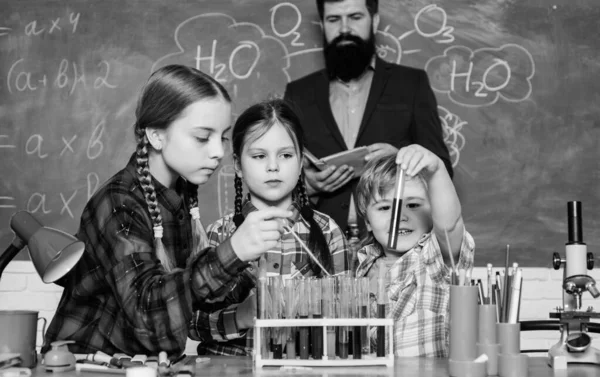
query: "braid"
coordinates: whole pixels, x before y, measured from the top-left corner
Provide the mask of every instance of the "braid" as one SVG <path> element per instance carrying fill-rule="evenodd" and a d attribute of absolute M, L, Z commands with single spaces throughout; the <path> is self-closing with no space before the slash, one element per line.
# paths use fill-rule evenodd
<path fill-rule="evenodd" d="M 193 242 L 192 250 L 190 254 L 190 258 L 194 258 L 199 252 L 209 246 L 208 237 L 205 228 L 201 222 L 199 209 L 198 206 L 198 186 L 187 181 L 186 185 L 192 224 Z"/>
<path fill-rule="evenodd" d="M 242 213 L 243 186 L 241 178 L 235 173 L 234 183 L 235 191 L 235 201 L 234 199 L 235 213 L 233 219 L 237 229 L 244 221 L 244 217 Z"/>
<path fill-rule="evenodd" d="M 138 142 L 136 152 L 137 175 L 150 213 L 153 224 L 156 256 L 167 271 L 171 271 L 174 267 L 166 252 L 165 248 L 162 242 L 162 218 L 158 204 L 155 189 L 152 183 L 148 162 L 148 140 L 144 130 L 139 128 L 136 124 L 135 133 Z"/>
<path fill-rule="evenodd" d="M 301 174 L 298 181 L 296 189 L 297 189 L 299 198 L 299 204 L 303 207 L 310 207 L 310 204 L 308 196 L 306 192 L 306 189 L 304 181 L 304 175 L 301 171 Z"/>
<path fill-rule="evenodd" d="M 333 264 L 330 250 L 322 230 L 320 226 L 314 218 L 314 212 L 310 205 L 304 182 L 304 176 L 301 172 L 296 188 L 299 199 L 298 201 L 301 207 L 300 211 L 303 218 L 309 223 L 310 229 L 308 242 L 308 246 L 316 255 L 320 262 L 325 268 L 329 272 L 333 274 Z M 322 276 L 322 272 L 313 260 L 308 260 L 314 273 Z"/>

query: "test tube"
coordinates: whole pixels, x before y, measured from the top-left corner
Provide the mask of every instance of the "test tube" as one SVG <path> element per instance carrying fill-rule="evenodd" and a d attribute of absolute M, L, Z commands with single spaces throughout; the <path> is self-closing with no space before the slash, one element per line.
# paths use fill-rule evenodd
<path fill-rule="evenodd" d="M 267 295 L 269 294 L 267 276 L 267 264 L 264 256 L 259 259 L 258 268 L 258 292 L 257 290 L 258 298 L 258 319 L 267 319 L 269 310 L 268 307 L 268 302 Z M 262 340 L 260 353 L 262 358 L 268 358 L 269 354 L 269 344 L 270 340 L 268 328 L 261 328 L 261 338 Z"/>
<path fill-rule="evenodd" d="M 310 282 L 310 308 L 309 308 L 312 318 L 322 318 L 322 285 L 321 279 L 313 278 L 309 280 Z M 323 354 L 323 329 L 319 326 L 314 326 L 312 329 L 312 353 L 313 359 L 321 359 Z"/>
<path fill-rule="evenodd" d="M 352 285 L 352 279 L 348 276 L 339 276 L 339 296 L 340 314 L 340 318 L 351 318 Z M 349 334 L 350 328 L 347 326 L 340 326 L 339 331 L 339 337 L 338 341 L 339 355 L 340 359 L 347 359 L 349 351 Z"/>
<path fill-rule="evenodd" d="M 269 291 L 271 299 L 270 312 L 270 319 L 282 319 L 283 292 L 282 277 L 280 276 L 272 276 L 268 278 Z M 271 334 L 273 357 L 275 359 L 283 359 L 283 328 L 279 327 L 275 327 L 271 329 Z"/>
<path fill-rule="evenodd" d="M 397 246 L 398 234 L 400 226 L 401 218 L 403 196 L 404 186 L 404 169 L 401 169 L 398 164 L 397 171 L 397 177 L 394 190 L 394 196 L 392 204 L 391 218 L 390 223 L 387 248 L 395 250 Z"/>
<path fill-rule="evenodd" d="M 360 298 L 361 291 L 359 278 L 352 279 L 353 298 L 351 312 L 352 310 L 352 318 L 360 318 L 361 312 L 361 308 L 362 304 Z M 361 326 L 354 326 L 352 334 L 352 353 L 354 359 L 362 359 L 362 337 Z"/>
<path fill-rule="evenodd" d="M 309 290 L 308 279 L 301 278 L 298 283 L 299 298 L 298 309 L 298 315 L 300 319 L 304 319 L 308 318 L 309 311 L 309 307 L 308 303 L 309 299 Z M 310 327 L 304 326 L 299 328 L 299 339 L 300 355 L 300 359 L 309 359 L 309 335 Z"/>
<path fill-rule="evenodd" d="M 296 279 L 287 279 L 285 282 L 285 315 L 286 319 L 291 319 L 295 318 L 296 314 L 297 297 L 296 294 Z M 286 345 L 286 349 L 287 359 L 296 359 L 296 329 L 290 326 L 287 330 Z"/>
<path fill-rule="evenodd" d="M 370 291 L 369 278 L 365 277 L 357 278 L 357 284 L 359 293 L 356 299 L 358 307 L 358 314 L 357 318 L 370 318 L 369 308 L 370 306 Z M 364 356 L 370 354 L 370 347 L 369 326 L 360 326 L 361 346 L 361 351 Z"/>
<path fill-rule="evenodd" d="M 377 303 L 377 309 L 378 318 L 386 318 L 386 304 L 387 300 L 386 283 L 386 270 L 385 263 L 381 262 L 379 265 L 378 286 Z M 377 357 L 385 357 L 385 326 L 377 326 L 377 346 L 376 353 Z"/>
<path fill-rule="evenodd" d="M 323 316 L 326 318 L 336 318 L 335 295 L 335 285 L 336 279 L 333 277 L 326 277 L 322 279 L 322 284 Z M 336 331 L 334 326 L 329 326 L 326 328 L 327 346 L 326 354 L 329 359 L 335 359 L 336 337 Z"/>

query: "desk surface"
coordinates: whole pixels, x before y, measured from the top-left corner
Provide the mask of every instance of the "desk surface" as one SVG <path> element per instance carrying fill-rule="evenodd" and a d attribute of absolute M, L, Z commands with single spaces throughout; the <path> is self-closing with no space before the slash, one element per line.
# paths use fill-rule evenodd
<path fill-rule="evenodd" d="M 222 376 L 233 377 L 238 375 L 243 376 L 287 376 L 302 377 L 309 376 L 313 377 L 322 376 L 373 376 L 390 377 L 394 376 L 409 377 L 429 377 L 448 376 L 447 359 L 433 358 L 396 358 L 394 368 L 378 367 L 333 367 L 313 368 L 309 370 L 291 370 L 283 371 L 276 367 L 267 367 L 260 369 L 254 369 L 250 358 L 238 357 L 211 357 L 208 363 L 197 364 L 195 377 L 214 376 Z M 540 357 L 531 357 L 529 361 L 529 370 L 528 377 L 587 377 L 600 376 L 600 366 L 576 364 L 570 364 L 567 371 L 553 370 L 546 364 L 546 358 Z M 92 372 L 78 373 L 74 371 L 63 373 L 47 373 L 40 365 L 32 377 L 50 376 L 61 377 L 109 377 L 118 375 Z"/>

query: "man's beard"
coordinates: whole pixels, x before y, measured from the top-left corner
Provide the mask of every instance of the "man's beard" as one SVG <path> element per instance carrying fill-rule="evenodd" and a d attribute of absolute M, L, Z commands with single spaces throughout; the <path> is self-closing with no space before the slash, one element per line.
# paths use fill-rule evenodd
<path fill-rule="evenodd" d="M 327 44 L 324 50 L 326 68 L 329 78 L 333 79 L 337 78 L 344 82 L 348 82 L 361 76 L 369 66 L 375 51 L 375 40 L 373 31 L 371 31 L 368 40 L 364 40 L 357 36 L 349 34 L 342 34 L 335 38 L 331 43 Z M 341 44 L 343 42 L 347 43 Z"/>

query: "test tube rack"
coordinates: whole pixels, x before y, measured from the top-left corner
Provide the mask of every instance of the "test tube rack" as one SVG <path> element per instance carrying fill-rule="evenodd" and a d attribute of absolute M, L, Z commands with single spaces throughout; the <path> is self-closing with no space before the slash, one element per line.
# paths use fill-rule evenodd
<path fill-rule="evenodd" d="M 253 358 L 256 367 L 271 366 L 308 366 L 312 367 L 331 366 L 382 366 L 393 367 L 394 363 L 393 344 L 393 319 L 389 318 L 308 318 L 306 319 L 255 319 L 254 344 Z M 384 326 L 386 334 L 386 347 L 388 351 L 387 355 L 383 357 L 379 357 L 363 354 L 361 359 L 341 359 L 334 356 L 327 355 L 327 337 L 323 335 L 323 355 L 322 359 L 281 359 L 263 358 L 260 353 L 262 341 L 260 328 L 310 327 L 323 327 L 324 333 L 328 326 L 340 327 L 343 326 L 353 327 L 358 326 Z"/>

